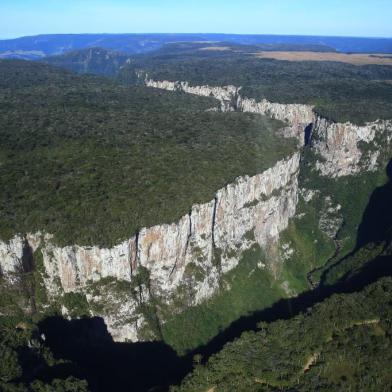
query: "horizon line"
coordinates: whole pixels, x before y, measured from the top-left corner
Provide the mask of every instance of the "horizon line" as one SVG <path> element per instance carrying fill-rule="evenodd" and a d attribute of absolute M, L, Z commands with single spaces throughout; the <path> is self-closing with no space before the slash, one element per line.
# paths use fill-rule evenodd
<path fill-rule="evenodd" d="M 133 32 L 121 33 L 95 32 L 87 32 L 85 33 L 43 33 L 27 35 L 18 35 L 11 37 L 0 37 L 0 41 L 10 40 L 14 40 L 24 38 L 44 36 L 55 36 L 78 35 L 147 35 L 216 35 L 239 36 L 273 36 L 280 37 L 278 36 L 291 37 L 309 37 L 332 38 L 350 38 L 373 39 L 385 39 L 387 40 L 392 39 L 392 36 L 373 36 L 341 35 L 315 34 L 317 35 L 307 34 L 293 34 L 261 33 L 235 33 L 213 32 L 188 32 L 184 33 L 180 32 L 149 32 L 137 33 Z"/>

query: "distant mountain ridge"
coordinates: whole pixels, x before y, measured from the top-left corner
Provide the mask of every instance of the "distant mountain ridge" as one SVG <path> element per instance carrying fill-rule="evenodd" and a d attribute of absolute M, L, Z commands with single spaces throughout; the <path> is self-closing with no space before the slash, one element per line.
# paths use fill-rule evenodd
<path fill-rule="evenodd" d="M 342 52 L 392 53 L 392 38 L 372 38 L 338 37 L 302 36 L 266 35 L 206 34 L 54 34 L 48 35 L 29 36 L 14 39 L 0 40 L 0 58 L 12 58 L 37 59 L 49 56 L 62 54 L 74 50 L 83 49 L 89 47 L 100 47 L 112 50 L 121 51 L 128 54 L 146 53 L 160 48 L 167 43 L 178 42 L 198 42 L 203 41 L 228 42 L 232 44 L 251 45 L 259 44 L 308 45 L 322 45 L 331 47 Z"/>
<path fill-rule="evenodd" d="M 130 61 L 130 57 L 123 53 L 106 49 L 93 47 L 79 50 L 72 51 L 62 55 L 52 56 L 43 59 L 42 61 L 50 65 L 61 67 L 79 73 L 87 73 L 108 76 L 112 76 L 118 73 L 121 68 Z"/>

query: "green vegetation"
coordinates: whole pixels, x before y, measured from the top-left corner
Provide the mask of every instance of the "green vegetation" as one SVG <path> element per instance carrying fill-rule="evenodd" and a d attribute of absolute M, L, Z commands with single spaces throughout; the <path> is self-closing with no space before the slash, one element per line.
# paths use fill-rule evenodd
<path fill-rule="evenodd" d="M 310 289 L 310 281 L 314 284 L 318 283 L 326 270 L 323 284 L 335 284 L 349 272 L 356 273 L 370 260 L 381 254 L 383 246 L 371 245 L 362 248 L 352 256 L 345 258 L 356 246 L 358 229 L 363 219 L 363 214 L 375 189 L 385 184 L 387 179 L 382 162 L 377 172 L 365 172 L 357 175 L 334 179 L 320 176 L 314 169 L 316 158 L 310 150 L 306 150 L 301 169 L 300 187 L 315 190 L 313 197 L 307 202 L 300 196 L 296 217 L 290 221 L 289 226 L 281 235 L 280 246 L 286 243 L 293 252 L 287 260 L 281 263 L 270 256 L 266 261 L 265 256 L 256 250 L 246 254 L 240 261 L 238 267 L 223 277 L 219 293 L 204 303 L 188 309 L 184 305 L 182 313 L 174 315 L 163 310 L 163 318 L 168 321 L 162 325 L 163 339 L 180 354 L 206 344 L 234 321 L 241 317 L 266 308 L 281 298 L 301 293 Z M 331 208 L 340 205 L 337 215 L 341 220 L 336 229 L 336 239 L 331 238 L 320 227 L 320 217 Z M 259 261 L 276 266 L 275 276 L 268 270 L 257 267 Z M 251 231 L 246 234 L 244 239 L 253 240 L 255 234 Z M 216 249 L 216 261 L 219 265 L 220 250 Z M 351 190 L 355 189 L 359 192 L 354 199 Z M 198 271 L 194 270 L 193 275 L 198 277 Z M 333 265 L 343 258 L 344 262 Z"/>
<path fill-rule="evenodd" d="M 68 52 L 62 55 L 54 56 L 45 58 L 41 61 L 50 65 L 64 68 L 79 73 L 86 73 L 109 76 L 115 75 L 126 62 L 129 58 L 129 56 L 122 53 L 101 48 L 87 48 L 85 49 Z"/>
<path fill-rule="evenodd" d="M 261 323 L 257 332 L 245 332 L 238 340 L 228 344 L 217 354 L 212 357 L 205 366 L 197 365 L 191 375 L 187 377 L 181 387 L 173 387 L 172 391 L 309 391 L 360 390 L 373 391 L 390 390 L 392 386 L 389 363 L 392 359 L 390 348 L 392 332 L 392 305 L 390 300 L 392 293 L 392 278 L 385 278 L 354 294 L 335 295 L 315 306 L 305 313 L 288 320 L 281 320 L 269 324 Z"/>
<path fill-rule="evenodd" d="M 88 315 L 90 314 L 89 305 L 86 298 L 84 294 L 78 293 L 71 292 L 63 294 L 61 299 L 61 303 L 68 309 L 71 317 L 76 318 Z"/>
<path fill-rule="evenodd" d="M 142 227 L 175 220 L 190 210 L 192 204 L 211 200 L 217 190 L 240 175 L 259 173 L 295 150 L 295 141 L 280 138 L 275 131 L 285 124 L 254 114 L 207 111 L 218 103 L 213 99 L 137 87 L 125 87 L 106 79 L 90 76 L 80 76 L 45 65 L 18 61 L 0 61 L 0 222 L 0 238 L 8 239 L 17 232 L 45 231 L 53 233 L 58 244 L 94 244 L 109 246 L 130 236 Z M 281 300 L 309 289 L 309 280 L 331 286 L 362 272 L 381 257 L 390 257 L 391 249 L 386 237 L 358 244 L 359 233 L 375 189 L 387 183 L 384 169 L 336 179 L 321 177 L 314 169 L 316 158 L 310 148 L 305 148 L 299 183 L 301 189 L 316 190 L 311 200 L 300 199 L 296 216 L 281 235 L 279 244 L 269 244 L 266 254 L 256 245 L 241 255 L 237 268 L 220 277 L 218 293 L 193 308 L 188 307 L 194 283 L 205 279 L 200 249 L 193 249 L 197 262 L 187 264 L 183 284 L 178 291 L 172 307 L 153 297 L 148 269 L 141 267 L 130 283 L 109 278 L 88 285 L 84 292 L 97 298 L 88 303 L 84 293 L 59 293 L 58 300 L 48 301 L 43 277 L 44 269 L 40 248 L 33 254 L 11 282 L 0 277 L 0 391 L 86 391 L 87 382 L 70 377 L 31 377 L 40 371 L 51 372 L 59 363 L 45 346 L 34 323 L 49 315 L 58 315 L 62 304 L 73 319 L 96 313 L 116 315 L 123 301 L 132 297 L 138 304 L 136 313 L 143 315 L 146 325 L 137 334 L 147 340 L 162 340 L 182 355 L 206 345 L 238 319 L 269 307 Z M 258 331 L 245 333 L 240 339 L 228 344 L 204 366 L 198 357 L 194 371 L 176 391 L 292 391 L 369 390 L 392 389 L 392 378 L 386 369 L 392 357 L 389 349 L 392 335 L 392 279 L 386 278 L 355 294 L 335 295 L 292 319 L 261 324 Z M 194 84 L 242 84 L 244 95 L 282 102 L 305 102 L 315 104 L 318 112 L 333 120 L 359 122 L 390 117 L 392 106 L 392 68 L 374 66 L 358 67 L 334 63 L 294 63 L 255 59 L 244 54 L 195 55 L 191 50 L 187 55 L 168 52 L 137 58 L 119 78 L 134 83 L 134 70 L 143 69 L 156 79 L 188 80 Z M 340 222 L 334 234 L 328 236 L 319 220 L 331 205 L 339 207 Z M 213 264 L 220 267 L 223 250 L 215 248 Z M 390 151 L 382 150 L 381 162 L 390 159 Z M 255 240 L 252 230 L 245 234 L 244 240 Z M 146 290 L 151 295 L 148 303 L 142 298 Z M 121 323 L 135 322 L 126 315 Z M 287 260 L 279 254 L 290 250 Z M 229 256 L 235 257 L 238 250 L 232 249 Z"/>
<path fill-rule="evenodd" d="M 314 228 L 310 234 L 308 243 L 314 240 L 313 249 L 304 253 L 311 254 L 317 262 L 313 265 L 316 269 L 312 275 L 312 280 L 318 283 L 322 274 L 335 263 L 354 250 L 357 244 L 358 231 L 366 209 L 373 193 L 378 187 L 382 187 L 389 181 L 385 172 L 385 168 L 389 159 L 388 151 L 381 151 L 379 169 L 374 172 L 364 172 L 351 176 L 340 177 L 335 179 L 321 176 L 314 170 L 316 158 L 311 150 L 306 149 L 300 174 L 300 186 L 318 191 L 305 208 L 299 206 L 299 213 L 305 212 L 305 222 L 310 219 Z M 339 214 L 342 218 L 342 224 L 336 235 L 335 244 L 323 234 L 320 238 L 319 221 L 325 197 L 330 197 L 334 205 L 340 205 Z M 303 232 L 307 224 L 303 226 L 299 220 L 298 233 L 301 242 L 303 239 Z M 338 246 L 336 255 L 325 264 L 329 257 L 333 256 L 333 249 Z M 366 250 L 362 249 L 366 261 L 369 255 Z M 374 249 L 369 252 L 374 255 L 376 251 Z M 352 189 L 355 189 L 355 197 L 353 197 Z M 298 249 L 299 243 L 297 242 L 294 248 Z M 355 258 L 361 258 L 360 254 L 356 254 Z M 306 256 L 302 260 L 306 260 Z"/>
<path fill-rule="evenodd" d="M 258 263 L 266 262 L 265 256 L 259 247 L 255 246 L 244 253 L 237 267 L 223 276 L 220 286 L 220 291 L 211 298 L 197 306 L 185 309 L 182 313 L 174 316 L 167 315 L 167 320 L 162 326 L 162 333 L 164 341 L 175 349 L 178 353 L 182 354 L 205 344 L 240 317 L 251 314 L 255 311 L 269 306 L 286 295 L 279 281 L 275 280 L 271 274 L 259 267 Z"/>
<path fill-rule="evenodd" d="M 63 378 L 54 378 L 50 375 L 56 374 L 56 367 L 66 363 L 62 360 L 54 359 L 52 352 L 44 345 L 36 326 L 28 320 L 23 318 L 8 317 L 0 316 L 0 390 L 6 392 L 87 392 L 87 381 L 65 375 Z M 39 378 L 47 378 L 49 375 L 50 381 L 43 381 Z M 73 366 L 68 361 L 67 366 Z"/>
<path fill-rule="evenodd" d="M 173 391 L 296 391 L 367 390 L 371 391 L 390 390 L 392 382 L 387 365 L 392 357 L 387 348 L 391 344 L 392 320 L 392 306 L 390 299 L 392 292 L 392 278 L 385 278 L 354 294 L 334 295 L 294 318 L 269 323 L 261 323 L 257 332 L 245 332 L 239 339 L 226 345 L 204 365 L 196 363 L 193 373 L 186 378 L 181 387 L 173 387 Z M 381 270 L 385 275 L 390 271 L 391 253 L 390 187 L 383 166 L 376 172 L 335 179 L 321 177 L 313 170 L 315 158 L 310 151 L 305 151 L 299 187 L 316 190 L 310 201 L 300 200 L 297 216 L 282 234 L 282 243 L 287 244 L 295 251 L 280 269 L 279 280 L 289 282 L 289 287 L 297 293 L 309 289 L 306 280 L 308 272 L 316 268 L 312 281 L 316 282 L 322 276 L 324 286 L 337 284 L 340 289 L 360 279 L 374 279 Z M 320 218 L 329 206 L 340 204 L 339 215 L 343 216 L 343 222 L 334 241 L 320 229 Z M 386 214 L 389 218 L 382 222 L 377 214 Z M 374 242 L 366 241 L 368 233 Z M 356 189 L 356 197 L 352 197 L 352 189 Z M 382 225 L 381 231 L 372 225 Z M 340 246 L 335 249 L 336 241 Z M 354 249 L 348 256 L 342 257 Z"/>
<path fill-rule="evenodd" d="M 214 99 L 160 91 L 144 88 L 125 88 L 103 78 L 76 75 L 45 65 L 19 61 L 0 61 L 0 115 L 2 119 L 0 130 L 0 237 L 6 240 L 17 232 L 45 231 L 54 234 L 58 244 L 96 244 L 108 246 L 129 237 L 141 227 L 173 221 L 189 211 L 193 203 L 205 202 L 213 198 L 215 191 L 240 175 L 259 173 L 292 152 L 296 146 L 294 140 L 282 140 L 275 132 L 283 123 L 253 114 L 212 112 L 205 110 L 217 104 Z"/>
<path fill-rule="evenodd" d="M 316 195 L 310 202 L 305 202 L 303 198 L 299 199 L 296 217 L 290 221 L 287 229 L 281 233 L 281 243 L 288 244 L 293 253 L 285 263 L 282 272 L 282 278 L 290 282 L 290 286 L 298 293 L 305 291 L 309 289 L 309 284 L 307 280 L 307 274 L 311 271 L 324 265 L 327 260 L 333 255 L 335 249 L 333 242 L 326 234 L 321 231 L 318 224 L 320 212 L 323 207 L 321 196 Z"/>
<path fill-rule="evenodd" d="M 121 71 L 119 77 L 123 82 L 136 83 L 135 71 L 143 70 L 151 77 L 158 80 L 188 81 L 194 85 L 208 84 L 213 85 L 225 85 L 232 84 L 243 87 L 241 95 L 259 100 L 264 98 L 273 102 L 286 103 L 305 103 L 314 105 L 317 112 L 328 119 L 340 122 L 350 121 L 359 124 L 369 121 L 391 118 L 392 108 L 392 67 L 375 65 L 359 66 L 336 62 L 313 62 L 309 61 L 295 62 L 258 58 L 254 55 L 241 52 L 222 51 L 176 50 L 171 52 L 154 53 L 133 59 L 132 63 Z"/>
<path fill-rule="evenodd" d="M 382 256 L 385 244 L 384 243 L 380 244 L 369 244 L 359 249 L 341 260 L 337 261 L 334 265 L 330 266 L 325 266 L 323 270 L 325 270 L 323 277 L 322 283 L 325 285 L 332 285 L 349 276 L 358 273 L 368 262 L 370 260 L 374 259 L 379 256 Z"/>

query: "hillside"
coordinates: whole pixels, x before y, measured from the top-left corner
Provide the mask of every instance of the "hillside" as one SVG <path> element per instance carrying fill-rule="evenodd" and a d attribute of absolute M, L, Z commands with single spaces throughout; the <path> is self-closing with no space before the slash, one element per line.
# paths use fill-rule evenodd
<path fill-rule="evenodd" d="M 294 298 L 278 301 L 272 306 L 234 323 L 222 336 L 222 340 L 216 339 L 215 347 L 224 347 L 209 358 L 203 358 L 203 350 L 195 355 L 193 372 L 185 378 L 180 387 L 172 387 L 171 391 L 262 391 L 367 390 L 382 391 L 390 389 L 389 368 L 386 364 L 390 354 L 386 351 L 390 344 L 391 310 L 390 298 L 392 286 L 391 276 L 392 272 L 392 224 L 390 207 L 391 193 L 391 162 L 387 168 L 389 180 L 373 192 L 363 213 L 353 251 L 345 255 L 343 238 L 347 238 L 347 227 L 335 237 L 339 251 L 325 264 L 313 271 L 320 281 L 318 285 Z M 339 202 L 346 191 L 341 192 L 335 188 L 336 197 Z M 232 343 L 221 344 L 229 336 L 235 338 Z M 345 215 L 345 223 L 349 225 L 353 215 Z M 306 236 L 309 228 L 298 228 L 299 232 Z M 322 258 L 322 251 L 318 250 L 313 257 Z M 297 242 L 296 252 L 301 252 Z M 312 231 L 314 241 L 316 232 Z M 331 185 L 328 190 L 333 193 Z"/>
<path fill-rule="evenodd" d="M 192 374 L 186 378 L 181 387 L 172 388 L 173 391 L 315 391 L 355 390 L 382 391 L 391 389 L 390 369 L 388 364 L 391 359 L 390 344 L 392 311 L 390 301 L 392 286 L 391 278 L 385 278 L 354 294 L 336 295 L 311 308 L 307 312 L 287 320 L 281 320 L 270 323 L 261 323 L 256 331 L 246 332 L 238 339 L 226 345 L 222 351 L 212 357 L 205 366 L 198 364 L 197 360 Z"/>
<path fill-rule="evenodd" d="M 344 282 L 330 291 L 323 302 L 321 292 L 309 293 L 306 299 L 284 301 L 260 315 L 257 327 L 250 328 L 237 339 L 225 345 L 223 349 L 209 358 L 209 350 L 179 359 L 169 348 L 157 343 L 143 344 L 117 344 L 111 341 L 99 319 L 82 319 L 70 321 L 56 317 L 50 317 L 42 322 L 32 322 L 20 316 L 12 318 L 0 316 L 0 348 L 3 360 L 0 367 L 0 387 L 7 391 L 40 391 L 50 387 L 60 391 L 103 391 L 113 387 L 120 391 L 135 388 L 139 390 L 168 390 L 168 384 L 179 383 L 187 371 L 193 371 L 182 381 L 181 386 L 172 386 L 170 391 L 273 391 L 277 390 L 290 391 L 327 391 L 345 389 L 382 391 L 391 387 L 389 372 L 391 324 L 392 311 L 390 301 L 392 282 L 390 277 L 372 276 L 364 270 L 357 280 Z M 383 276 L 391 273 L 391 252 L 385 254 L 384 271 L 375 265 L 371 267 Z M 367 262 L 372 265 L 372 260 L 368 258 Z"/>

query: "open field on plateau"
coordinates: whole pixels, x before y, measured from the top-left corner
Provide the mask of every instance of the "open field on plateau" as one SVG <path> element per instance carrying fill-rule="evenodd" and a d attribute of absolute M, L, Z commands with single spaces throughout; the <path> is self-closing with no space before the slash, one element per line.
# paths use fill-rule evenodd
<path fill-rule="evenodd" d="M 327 61 L 342 62 L 355 65 L 387 65 L 392 66 L 392 55 L 380 54 L 365 54 L 367 53 L 359 54 L 352 54 L 332 52 L 322 52 L 300 51 L 261 51 L 255 55 L 264 59 L 268 58 L 269 59 L 293 61 Z"/>

